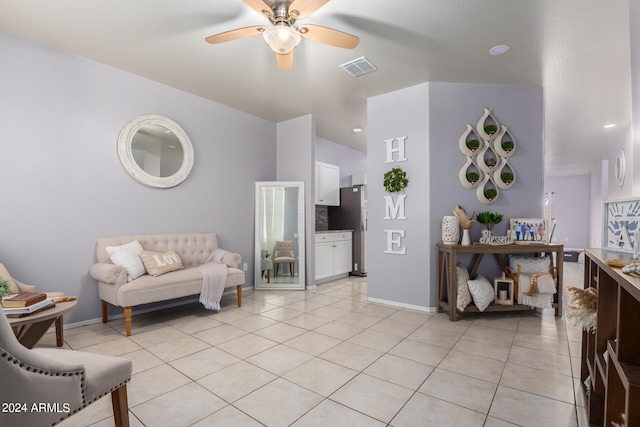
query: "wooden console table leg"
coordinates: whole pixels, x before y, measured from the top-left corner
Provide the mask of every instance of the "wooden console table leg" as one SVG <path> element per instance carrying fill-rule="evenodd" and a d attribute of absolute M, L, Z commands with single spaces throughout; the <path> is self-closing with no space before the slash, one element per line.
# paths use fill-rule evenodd
<path fill-rule="evenodd" d="M 63 329 L 62 316 L 60 316 L 56 319 L 55 323 L 56 343 L 57 347 L 62 347 L 63 345 Z"/>
<path fill-rule="evenodd" d="M 448 273 L 447 271 L 448 279 L 448 297 L 450 317 L 450 321 L 457 321 L 457 273 L 456 269 L 457 263 L 457 257 L 455 251 L 451 251 L 448 255 Z"/>
<path fill-rule="evenodd" d="M 438 250 L 438 255 L 437 267 L 436 278 L 437 287 L 436 312 L 441 314 L 442 310 L 441 302 L 443 302 L 444 284 L 445 281 L 444 278 L 446 274 L 445 272 L 446 266 L 445 257 L 442 251 Z"/>

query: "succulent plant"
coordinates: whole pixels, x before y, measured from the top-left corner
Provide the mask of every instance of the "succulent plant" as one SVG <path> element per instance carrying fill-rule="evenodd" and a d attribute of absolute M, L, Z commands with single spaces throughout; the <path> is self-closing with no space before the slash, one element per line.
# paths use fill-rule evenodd
<path fill-rule="evenodd" d="M 508 183 L 512 182 L 514 178 L 514 177 L 513 173 L 509 172 L 504 172 L 501 174 L 501 178 L 503 182 Z"/>
<path fill-rule="evenodd" d="M 468 172 L 466 175 L 467 180 L 472 183 L 474 183 L 478 181 L 479 179 L 479 174 L 476 172 Z"/>
<path fill-rule="evenodd" d="M 486 125 L 484 128 L 485 132 L 490 135 L 495 134 L 497 131 L 497 126 L 495 125 Z"/>
<path fill-rule="evenodd" d="M 491 188 L 486 190 L 485 190 L 484 194 L 486 198 L 490 200 L 494 199 L 497 195 L 497 190 L 493 188 Z"/>
<path fill-rule="evenodd" d="M 483 211 L 485 212 L 480 212 L 476 214 L 476 220 L 480 223 L 484 225 L 487 229 L 491 231 L 494 226 L 502 221 L 505 216 L 496 212 Z M 495 193 L 497 191 L 494 189 L 488 189 L 485 193 L 492 191 Z"/>
<path fill-rule="evenodd" d="M 510 152 L 514 147 L 514 143 L 511 141 L 503 141 L 502 144 L 502 149 L 507 152 Z"/>
<path fill-rule="evenodd" d="M 466 146 L 471 150 L 476 150 L 479 146 L 479 142 L 477 139 L 474 139 L 467 141 Z"/>

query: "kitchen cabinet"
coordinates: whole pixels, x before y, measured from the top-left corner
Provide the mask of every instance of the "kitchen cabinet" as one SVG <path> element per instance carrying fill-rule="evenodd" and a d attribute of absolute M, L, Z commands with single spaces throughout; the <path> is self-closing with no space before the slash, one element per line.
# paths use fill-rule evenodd
<path fill-rule="evenodd" d="M 340 169 L 338 166 L 316 161 L 315 166 L 315 205 L 340 206 Z"/>
<path fill-rule="evenodd" d="M 331 280 L 348 275 L 352 270 L 352 231 L 341 231 L 339 232 L 316 233 L 315 252 L 315 268 L 316 270 L 315 279 L 325 281 Z"/>

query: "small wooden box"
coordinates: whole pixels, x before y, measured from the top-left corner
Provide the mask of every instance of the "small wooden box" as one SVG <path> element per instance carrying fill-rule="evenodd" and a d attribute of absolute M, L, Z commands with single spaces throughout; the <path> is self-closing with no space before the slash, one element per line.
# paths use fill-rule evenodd
<path fill-rule="evenodd" d="M 507 278 L 494 278 L 494 300 L 495 304 L 502 305 L 514 305 L 514 280 Z"/>

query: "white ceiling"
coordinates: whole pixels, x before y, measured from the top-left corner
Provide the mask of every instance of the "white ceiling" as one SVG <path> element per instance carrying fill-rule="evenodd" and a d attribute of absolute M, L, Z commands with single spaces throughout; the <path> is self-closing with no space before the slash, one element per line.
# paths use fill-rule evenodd
<path fill-rule="evenodd" d="M 277 71 L 274 55 L 260 36 L 217 45 L 206 44 L 204 37 L 235 28 L 269 23 L 266 19 L 238 0 L 0 0 L 0 30 L 116 67 L 275 122 L 279 122 L 310 113 L 315 114 L 318 136 L 366 152 L 366 98 L 427 81 L 543 86 L 544 90 L 545 122 L 545 164 L 547 176 L 588 173 L 610 146 L 629 138 L 630 118 L 629 0 L 333 0 L 300 23 L 311 23 L 334 28 L 360 37 L 359 47 L 349 51 L 303 40 L 296 49 L 293 70 Z M 380 70 L 354 79 L 337 66 L 366 55 Z M 511 51 L 500 57 L 489 56 L 490 47 L 502 43 L 511 45 Z M 353 134 L 352 127 L 364 127 L 365 133 Z M 603 129 L 605 123 L 617 123 L 614 129 Z"/>

